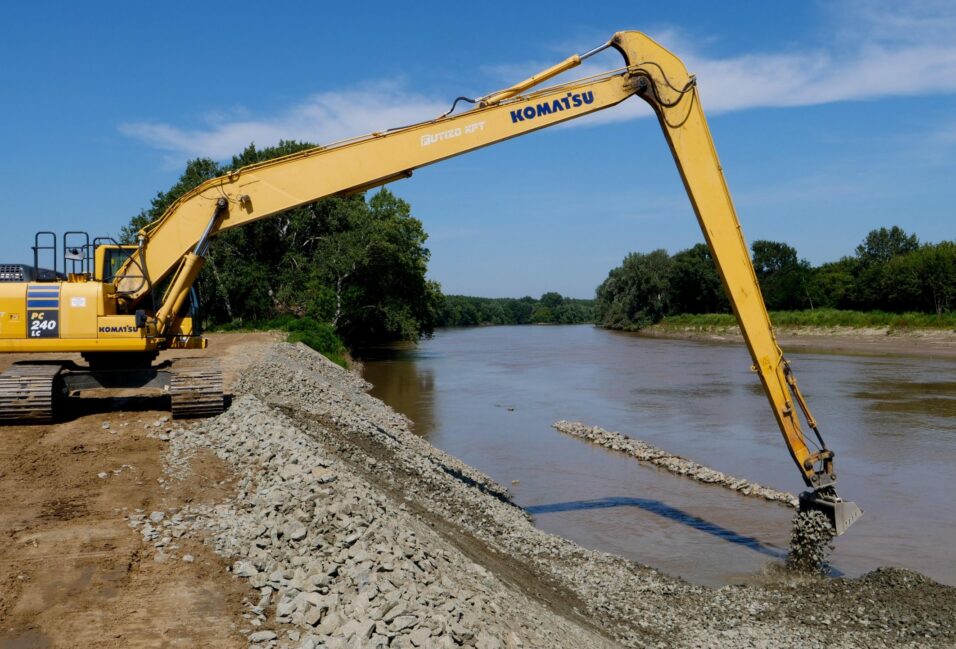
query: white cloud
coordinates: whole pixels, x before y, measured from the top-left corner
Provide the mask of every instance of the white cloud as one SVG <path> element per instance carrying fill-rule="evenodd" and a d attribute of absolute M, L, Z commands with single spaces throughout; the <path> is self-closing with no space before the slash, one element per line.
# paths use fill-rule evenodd
<path fill-rule="evenodd" d="M 828 9 L 832 25 L 819 39 L 826 45 L 783 52 L 746 53 L 730 57 L 710 57 L 696 46 L 706 40 L 692 39 L 674 29 L 659 30 L 652 36 L 680 55 L 691 72 L 697 75 L 704 106 L 710 114 L 764 107 L 789 107 L 900 96 L 956 93 L 956 3 L 947 0 L 931 1 L 898 7 L 896 3 L 847 2 Z M 409 92 L 397 84 L 379 83 L 341 91 L 319 93 L 275 116 L 252 118 L 237 108 L 229 115 L 213 116 L 208 126 L 185 129 L 159 122 L 133 122 L 120 125 L 120 131 L 177 156 L 206 156 L 221 160 L 253 142 L 265 146 L 286 138 L 323 143 L 436 117 L 448 108 L 447 98 L 440 99 Z M 506 86 L 555 63 L 537 61 L 484 67 L 482 72 Z M 652 115 L 644 102 L 630 101 L 619 107 L 568 124 L 574 125 L 627 120 Z M 568 73 L 582 78 L 615 66 L 611 52 Z"/>
<path fill-rule="evenodd" d="M 873 99 L 883 97 L 956 93 L 956 2 L 913 2 L 903 8 L 896 3 L 848 2 L 831 9 L 833 26 L 819 38 L 826 46 L 780 52 L 746 53 L 730 57 L 710 57 L 696 46 L 700 42 L 675 29 L 661 30 L 649 35 L 681 57 L 689 71 L 697 76 L 703 104 L 709 114 L 765 107 L 791 107 Z M 623 106 L 568 125 L 622 121 L 653 114 L 640 102 L 628 102 Z M 484 71 L 505 81 L 515 81 L 552 64 L 538 61 L 533 63 L 489 66 Z M 589 62 L 571 71 L 579 77 L 597 73 L 600 67 Z M 614 53 L 602 56 L 604 66 L 613 65 Z"/>
<path fill-rule="evenodd" d="M 131 122 L 120 125 L 120 132 L 173 154 L 195 157 L 227 158 L 254 142 L 261 146 L 273 145 L 281 139 L 307 141 L 324 144 L 347 137 L 357 136 L 374 131 L 401 126 L 438 116 L 448 108 L 447 102 L 433 100 L 421 95 L 407 92 L 393 84 L 379 83 L 373 88 L 369 86 L 344 91 L 319 93 L 275 116 L 255 119 L 244 117 L 232 120 L 221 116 L 213 117 L 209 126 L 183 129 L 159 122 Z"/>

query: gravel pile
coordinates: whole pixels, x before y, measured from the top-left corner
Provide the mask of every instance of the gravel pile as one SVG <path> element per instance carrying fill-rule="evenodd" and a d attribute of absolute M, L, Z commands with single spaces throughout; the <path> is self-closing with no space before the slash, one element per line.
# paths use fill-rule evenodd
<path fill-rule="evenodd" d="M 408 421 L 365 392 L 369 385 L 301 345 L 278 344 L 238 381 L 236 401 L 226 414 L 188 429 L 169 432 L 169 482 L 188 471 L 189 455 L 206 447 L 234 466 L 239 476 L 236 496 L 220 505 L 131 516 L 131 521 L 159 551 L 174 556 L 178 537 L 195 535 L 232 561 L 233 574 L 249 582 L 248 631 L 251 646 L 328 647 L 701 647 L 830 647 L 952 646 L 956 639 L 956 589 L 940 586 L 912 572 L 880 570 L 859 580 L 793 578 L 783 571 L 763 586 L 700 587 L 615 556 L 587 550 L 536 529 L 527 514 L 512 504 L 505 488 L 411 433 Z"/>
<path fill-rule="evenodd" d="M 162 512 L 131 516 L 131 522 L 160 552 L 173 553 L 176 540 L 184 534 L 203 535 L 217 553 L 235 559 L 231 571 L 258 592 L 247 602 L 250 646 L 326 647 L 330 649 L 350 647 L 472 647 L 490 649 L 510 647 L 613 646 L 597 634 L 550 612 L 547 608 L 508 587 L 410 513 L 405 504 L 376 490 L 285 416 L 270 409 L 254 396 L 240 396 L 224 416 L 172 434 L 166 469 L 171 482 L 188 474 L 190 455 L 207 446 L 235 467 L 240 476 L 236 498 L 214 507 L 193 507 L 168 517 Z"/>
<path fill-rule="evenodd" d="M 793 508 L 798 507 L 798 499 L 795 495 L 763 486 L 745 479 L 732 476 L 663 450 L 642 441 L 617 432 L 611 432 L 595 426 L 588 426 L 579 422 L 562 421 L 554 422 L 553 427 L 561 433 L 581 439 L 605 448 L 623 453 L 643 462 L 647 462 L 675 474 L 691 478 L 699 482 L 722 486 L 741 494 L 778 502 Z"/>

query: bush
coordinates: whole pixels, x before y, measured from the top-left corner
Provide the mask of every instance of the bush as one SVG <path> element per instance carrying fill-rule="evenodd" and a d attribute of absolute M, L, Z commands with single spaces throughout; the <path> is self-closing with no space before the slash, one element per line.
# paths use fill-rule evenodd
<path fill-rule="evenodd" d="M 336 333 L 334 328 L 330 323 L 320 322 L 308 317 L 299 317 L 289 314 L 285 314 L 266 320 L 251 322 L 231 322 L 216 327 L 215 331 L 224 332 L 247 331 L 288 331 L 287 342 L 294 343 L 301 342 L 323 355 L 333 362 L 344 368 L 348 366 L 345 345 Z"/>
<path fill-rule="evenodd" d="M 308 318 L 302 318 L 293 323 L 287 341 L 291 343 L 301 342 L 323 355 L 333 362 L 344 368 L 348 366 L 345 356 L 345 346 L 335 333 L 331 324 L 317 322 Z"/>

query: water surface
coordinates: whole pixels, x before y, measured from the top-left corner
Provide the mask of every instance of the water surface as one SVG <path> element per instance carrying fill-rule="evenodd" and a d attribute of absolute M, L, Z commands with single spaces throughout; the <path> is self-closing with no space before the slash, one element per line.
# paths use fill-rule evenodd
<path fill-rule="evenodd" d="M 585 546 L 617 554 L 700 583 L 717 585 L 753 579 L 785 553 L 792 510 L 678 477 L 556 432 L 550 425 L 561 418 L 619 431 L 726 472 L 797 494 L 804 485 L 786 450 L 745 348 L 739 345 L 649 338 L 581 326 L 526 326 L 442 330 L 418 345 L 375 350 L 365 357 L 365 377 L 376 386 L 371 392 L 414 421 L 417 434 L 510 487 L 516 503 L 532 512 L 539 528 L 570 538 Z M 839 573 L 857 575 L 884 564 L 909 568 L 956 586 L 956 362 L 943 360 L 790 353 L 792 365 L 829 446 L 835 450 L 841 496 L 857 501 L 866 513 L 838 543 L 832 562 Z"/>

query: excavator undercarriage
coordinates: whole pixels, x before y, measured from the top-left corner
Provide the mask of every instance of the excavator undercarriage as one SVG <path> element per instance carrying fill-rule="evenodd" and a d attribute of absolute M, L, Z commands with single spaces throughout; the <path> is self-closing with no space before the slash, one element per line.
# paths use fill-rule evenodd
<path fill-rule="evenodd" d="M 35 361 L 15 363 L 0 375 L 0 423 L 48 423 L 54 421 L 65 400 L 82 392 L 110 390 L 135 391 L 168 396 L 172 417 L 177 419 L 216 416 L 224 411 L 223 375 L 217 364 L 203 359 L 185 359 L 152 367 L 131 368 L 95 366 L 85 367 L 72 363 Z"/>

